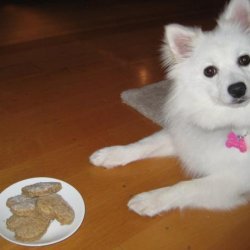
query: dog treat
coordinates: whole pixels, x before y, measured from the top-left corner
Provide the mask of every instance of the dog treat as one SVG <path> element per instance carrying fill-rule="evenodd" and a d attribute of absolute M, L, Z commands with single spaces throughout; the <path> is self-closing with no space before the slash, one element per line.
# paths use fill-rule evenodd
<path fill-rule="evenodd" d="M 36 209 L 36 198 L 31 198 L 24 195 L 19 195 L 12 197 L 7 200 L 6 204 L 10 209 L 13 214 L 20 216 L 29 216 L 34 213 L 34 212 Z"/>
<path fill-rule="evenodd" d="M 71 207 L 60 195 L 56 194 L 50 194 L 52 195 L 43 196 L 38 198 L 37 203 L 37 208 L 40 213 L 50 219 L 54 219 L 58 220 L 61 224 L 70 224 L 73 222 L 74 218 L 74 211 Z"/>
<path fill-rule="evenodd" d="M 57 182 L 41 182 L 26 186 L 22 188 L 22 194 L 11 197 L 7 200 L 6 204 L 10 209 L 13 215 L 6 220 L 6 224 L 7 228 L 15 233 L 15 239 L 25 242 L 29 242 L 39 240 L 46 232 L 48 228 L 51 221 L 55 219 L 61 223 L 62 225 L 67 224 L 71 224 L 73 221 L 75 216 L 74 211 L 68 203 L 58 194 L 56 194 L 62 187 L 61 183 Z"/>
<path fill-rule="evenodd" d="M 8 218 L 6 222 L 7 228 L 15 233 L 15 238 L 18 240 L 25 242 L 29 242 L 37 240 L 41 238 L 46 232 L 50 223 L 49 219 L 44 217 L 40 214 L 39 213 L 35 213 L 31 216 L 21 216 L 13 215 L 9 218 Z"/>
<path fill-rule="evenodd" d="M 38 183 L 26 186 L 22 188 L 22 193 L 27 196 L 30 197 L 35 197 L 48 195 L 60 191 L 62 187 L 61 183 L 57 182 L 40 182 Z"/>

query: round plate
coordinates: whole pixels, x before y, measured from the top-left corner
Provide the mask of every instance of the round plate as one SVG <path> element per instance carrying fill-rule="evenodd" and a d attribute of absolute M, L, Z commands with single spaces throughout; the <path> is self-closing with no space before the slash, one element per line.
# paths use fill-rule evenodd
<path fill-rule="evenodd" d="M 16 183 L 10 186 L 3 191 L 0 195 L 0 235 L 4 238 L 9 241 L 20 245 L 29 246 L 41 246 L 53 244 L 63 240 L 67 238 L 73 234 L 77 230 L 81 224 L 83 220 L 85 212 L 85 206 L 82 197 L 78 191 L 73 187 L 69 184 L 63 181 L 54 178 L 38 177 L 24 180 Z M 34 184 L 38 182 L 60 182 L 62 185 L 62 189 L 58 192 L 71 206 L 74 210 L 75 214 L 75 218 L 72 224 L 68 225 L 61 225 L 56 220 L 52 221 L 46 233 L 40 240 L 32 242 L 21 242 L 16 240 L 13 232 L 7 229 L 6 224 L 6 219 L 10 217 L 12 214 L 6 204 L 7 198 L 21 194 L 21 188 L 27 185 Z"/>

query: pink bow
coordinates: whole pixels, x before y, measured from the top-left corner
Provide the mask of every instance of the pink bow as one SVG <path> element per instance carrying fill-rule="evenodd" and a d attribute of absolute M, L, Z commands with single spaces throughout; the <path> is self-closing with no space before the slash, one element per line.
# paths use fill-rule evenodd
<path fill-rule="evenodd" d="M 234 147 L 240 150 L 241 153 L 242 151 L 242 153 L 247 151 L 247 148 L 246 143 L 244 137 L 240 136 L 237 136 L 234 132 L 230 132 L 227 137 L 226 146 L 227 147 L 229 148 Z"/>

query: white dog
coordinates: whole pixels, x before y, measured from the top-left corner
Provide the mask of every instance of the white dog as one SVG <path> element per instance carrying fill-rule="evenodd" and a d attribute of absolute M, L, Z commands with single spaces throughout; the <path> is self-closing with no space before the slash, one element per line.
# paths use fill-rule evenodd
<path fill-rule="evenodd" d="M 162 50 L 163 54 L 164 64 L 169 66 L 168 78 L 172 82 L 164 110 L 167 128 L 137 142 L 124 146 L 108 147 L 97 151 L 89 159 L 95 165 L 110 168 L 137 160 L 150 157 L 177 156 L 186 170 L 195 178 L 189 181 L 184 181 L 170 187 L 166 187 L 136 195 L 128 202 L 128 207 L 140 215 L 153 216 L 165 211 L 175 208 L 183 208 L 187 207 L 211 209 L 229 209 L 247 203 L 247 194 L 250 190 L 250 73 L 250 5 L 249 0 L 232 0 L 226 7 L 224 11 L 219 17 L 217 26 L 213 31 L 205 32 L 198 28 L 192 28 L 174 24 L 166 25 L 164 43 Z"/>

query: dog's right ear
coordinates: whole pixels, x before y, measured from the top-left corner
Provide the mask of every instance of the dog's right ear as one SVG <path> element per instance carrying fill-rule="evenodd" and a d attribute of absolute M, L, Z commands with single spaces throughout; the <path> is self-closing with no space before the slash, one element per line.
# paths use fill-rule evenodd
<path fill-rule="evenodd" d="M 197 38 L 201 33 L 201 29 L 197 28 L 186 27 L 181 25 L 175 24 L 172 24 L 165 26 L 165 33 L 164 40 L 165 44 L 168 48 L 168 51 L 165 51 L 167 54 L 167 52 L 171 52 L 172 56 L 171 60 L 178 62 L 185 58 L 189 57 L 193 49 L 194 45 L 194 43 Z M 170 56 L 166 54 L 165 58 Z M 163 50 L 164 52 L 164 47 L 163 46 Z"/>

